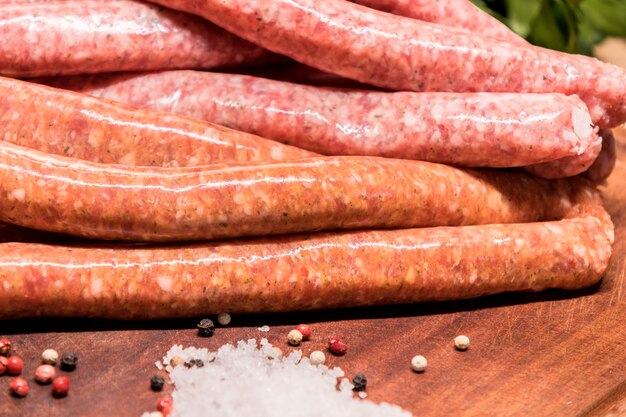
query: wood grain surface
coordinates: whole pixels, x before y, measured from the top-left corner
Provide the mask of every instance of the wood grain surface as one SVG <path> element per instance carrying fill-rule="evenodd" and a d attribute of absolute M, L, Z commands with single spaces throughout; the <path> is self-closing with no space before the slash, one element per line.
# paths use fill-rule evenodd
<path fill-rule="evenodd" d="M 616 240 L 609 270 L 600 284 L 592 288 L 575 292 L 551 291 L 535 294 L 509 294 L 466 301 L 291 314 L 234 316 L 231 326 L 218 329 L 212 338 L 199 338 L 194 328 L 196 320 L 148 322 L 120 322 L 89 320 L 36 320 L 0 321 L 0 335 L 8 336 L 14 343 L 15 351 L 25 359 L 24 375 L 32 382 L 29 397 L 18 399 L 8 394 L 10 377 L 0 376 L 0 416 L 139 416 L 143 411 L 154 410 L 159 395 L 149 390 L 149 377 L 158 372 L 153 364 L 174 344 L 193 345 L 212 349 L 242 339 L 266 337 L 286 351 L 290 349 L 286 342 L 287 331 L 301 322 L 310 323 L 315 331 L 312 340 L 301 345 L 305 353 L 324 348 L 327 336 L 338 335 L 350 345 L 345 357 L 330 357 L 330 365 L 340 366 L 351 376 L 359 372 L 367 374 L 369 400 L 395 403 L 419 416 L 617 416 L 626 414 L 626 283 L 626 130 L 617 131 L 619 161 L 604 190 L 606 206 L 616 224 Z M 31 380 L 41 352 L 48 347 L 79 354 L 78 368 L 70 374 L 72 386 L 69 397 L 55 400 L 50 394 L 50 386 L 39 386 Z M 429 369 L 423 374 L 412 373 L 409 360 L 416 354 L 427 356 Z M 457 334 L 467 334 L 471 340 L 471 348 L 465 352 L 455 351 L 452 340 Z M 268 334 L 259 332 L 258 327 L 268 324 L 271 329 Z"/>

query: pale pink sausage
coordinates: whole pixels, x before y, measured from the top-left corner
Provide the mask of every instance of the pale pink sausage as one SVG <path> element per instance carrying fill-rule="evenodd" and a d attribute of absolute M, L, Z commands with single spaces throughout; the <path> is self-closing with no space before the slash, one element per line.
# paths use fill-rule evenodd
<path fill-rule="evenodd" d="M 4 40 L 0 45 L 0 74 L 19 77 L 51 75 L 184 68 L 212 68 L 259 64 L 278 61 L 276 56 L 229 33 L 198 17 L 137 1 L 127 0 L 68 0 L 59 2 L 46 2 L 41 4 L 6 6 L 0 7 L 0 37 Z"/>
<path fill-rule="evenodd" d="M 615 126 L 626 120 L 626 70 L 588 57 L 570 55 L 537 47 L 516 45 L 444 26 L 381 12 L 345 1 L 324 0 L 207 0 L 202 2 L 190 0 L 150 0 L 162 5 L 200 15 L 234 33 L 270 50 L 286 55 L 305 64 L 365 83 L 397 90 L 471 92 L 475 91 L 540 93 L 553 92 L 579 96 L 587 105 L 594 122 L 601 127 Z"/>
<path fill-rule="evenodd" d="M 526 41 L 512 31 L 504 24 L 481 10 L 468 0 L 447 0 L 443 1 L 437 0 L 349 0 L 356 3 L 385 12 L 466 30 L 466 31 L 521 45 L 529 45 Z"/>
<path fill-rule="evenodd" d="M 177 241 L 214 239 L 339 229 L 394 228 L 517 222 L 557 219 L 569 211 L 587 182 L 577 178 L 565 180 L 543 180 L 515 172 L 490 170 L 476 171 L 425 162 L 371 157 L 314 157 L 292 161 L 244 163 L 223 167 L 166 168 L 148 167 L 141 168 L 101 164 L 48 154 L 0 141 L 0 220 L 41 230 L 67 233 L 83 237 L 112 240 L 155 241 Z"/>
<path fill-rule="evenodd" d="M 595 132 L 585 104 L 577 97 L 558 94 L 375 92 L 371 91 L 327 89 L 276 81 L 249 76 L 192 71 L 168 71 L 156 73 L 83 76 L 44 80 L 56 86 L 145 108 L 181 114 L 226 126 L 327 155 L 364 155 L 423 160 L 469 167 L 514 167 L 544 163 L 548 166 L 530 167 L 533 173 L 550 178 L 576 175 L 586 170 L 600 152 L 600 139 Z"/>

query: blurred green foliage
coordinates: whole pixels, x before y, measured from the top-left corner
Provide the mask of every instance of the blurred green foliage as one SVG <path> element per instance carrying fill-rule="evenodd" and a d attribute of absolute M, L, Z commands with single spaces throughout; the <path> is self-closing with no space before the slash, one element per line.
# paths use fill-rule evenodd
<path fill-rule="evenodd" d="M 626 37 L 626 0 L 472 0 L 472 2 L 507 25 L 514 31 L 534 44 L 571 53 L 591 54 L 593 46 L 608 36 L 617 36 Z"/>

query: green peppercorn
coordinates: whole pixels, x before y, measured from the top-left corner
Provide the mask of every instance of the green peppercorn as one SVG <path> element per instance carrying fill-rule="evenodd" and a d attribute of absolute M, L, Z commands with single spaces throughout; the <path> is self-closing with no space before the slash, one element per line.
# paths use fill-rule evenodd
<path fill-rule="evenodd" d="M 163 377 L 157 375 L 153 375 L 150 380 L 150 386 L 153 391 L 161 391 L 163 388 L 165 381 Z"/>
<path fill-rule="evenodd" d="M 199 335 L 204 337 L 208 337 L 212 336 L 215 330 L 215 326 L 212 320 L 208 319 L 203 319 L 197 324 Z"/>
<path fill-rule="evenodd" d="M 365 375 L 363 374 L 356 374 L 352 381 L 354 385 L 354 386 L 353 390 L 358 392 L 359 391 L 364 391 L 366 388 L 367 383 L 367 379 Z"/>

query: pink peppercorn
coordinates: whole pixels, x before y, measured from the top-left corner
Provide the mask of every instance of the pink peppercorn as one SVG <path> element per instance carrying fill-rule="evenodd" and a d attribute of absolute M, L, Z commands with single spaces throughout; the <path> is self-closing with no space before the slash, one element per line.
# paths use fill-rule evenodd
<path fill-rule="evenodd" d="M 2 375 L 6 372 L 8 360 L 6 357 L 2 356 L 0 356 L 0 375 Z"/>
<path fill-rule="evenodd" d="M 328 341 L 329 345 L 330 345 L 337 341 L 338 339 L 339 341 L 339 338 L 334 336 L 332 336 L 328 338 Z"/>
<path fill-rule="evenodd" d="M 23 360 L 18 356 L 15 355 L 8 357 L 7 362 L 6 369 L 9 374 L 14 375 L 20 375 L 23 369 Z"/>
<path fill-rule="evenodd" d="M 35 380 L 40 383 L 45 384 L 51 383 L 55 376 L 56 372 L 55 368 L 52 366 L 47 364 L 43 364 L 38 366 L 35 371 Z"/>
<path fill-rule="evenodd" d="M 28 394 L 29 390 L 29 386 L 27 381 L 24 378 L 20 377 L 16 377 L 11 381 L 10 386 L 11 391 L 16 395 L 20 397 L 24 397 Z"/>
<path fill-rule="evenodd" d="M 301 324 L 296 327 L 296 330 L 300 331 L 303 337 L 303 340 L 309 340 L 312 334 L 311 328 L 309 325 L 305 324 Z"/>
<path fill-rule="evenodd" d="M 0 338 L 0 355 L 8 356 L 10 352 L 11 348 L 11 343 L 8 339 L 4 338 Z"/>
<path fill-rule="evenodd" d="M 69 379 L 65 376 L 61 376 L 54 379 L 52 383 L 52 392 L 55 397 L 63 397 L 67 395 L 70 387 L 70 383 Z"/>
<path fill-rule="evenodd" d="M 164 416 L 166 416 L 172 411 L 173 405 L 173 399 L 171 396 L 167 395 L 160 398 L 157 403 L 157 410 L 162 412 Z"/>
<path fill-rule="evenodd" d="M 331 341 L 329 341 L 329 350 L 334 354 L 338 356 L 342 356 L 346 354 L 348 347 L 345 343 L 340 340 L 336 338 L 335 338 Z"/>

